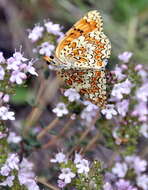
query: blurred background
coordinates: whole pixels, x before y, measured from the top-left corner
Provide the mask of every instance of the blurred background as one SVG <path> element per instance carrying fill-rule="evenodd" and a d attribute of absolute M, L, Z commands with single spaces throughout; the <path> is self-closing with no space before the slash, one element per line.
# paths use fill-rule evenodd
<path fill-rule="evenodd" d="M 148 63 L 148 0 L 0 0 L 0 51 L 3 51 L 6 58 L 10 57 L 15 50 L 15 49 L 19 50 L 22 44 L 22 49 L 25 53 L 25 57 L 34 58 L 34 55 L 32 51 L 33 47 L 32 43 L 28 39 L 28 29 L 32 29 L 36 23 L 43 23 L 44 19 L 50 19 L 53 23 L 57 23 L 63 26 L 63 32 L 65 32 L 83 15 L 90 10 L 98 10 L 102 15 L 104 23 L 104 30 L 111 41 L 112 45 L 112 53 L 110 61 L 110 65 L 113 67 L 117 62 L 117 55 L 125 51 L 130 51 L 134 53 L 133 60 L 135 63 L 146 64 Z M 34 95 L 39 85 L 40 77 L 28 80 L 28 87 L 21 86 L 16 89 L 16 95 L 12 99 L 12 108 L 16 110 L 17 122 L 14 124 L 18 127 L 19 119 L 28 116 L 31 110 L 31 106 L 33 103 Z M 51 150 L 47 152 L 41 149 L 31 155 L 33 156 L 36 163 L 40 164 L 46 170 L 39 171 L 40 175 L 43 172 L 50 176 L 49 171 L 47 168 L 47 162 L 49 162 L 49 154 L 54 152 Z M 47 106 L 48 112 L 42 116 L 43 124 L 41 125 L 46 126 L 53 117 L 50 107 L 52 103 Z M 26 140 L 26 141 L 37 147 L 38 145 L 36 141 L 32 138 Z M 42 164 L 39 155 L 44 158 Z M 53 103 L 57 102 L 57 97 L 55 97 Z M 50 135 L 54 135 L 59 131 L 57 131 Z M 65 123 L 60 123 L 61 127 Z M 55 153 L 58 148 L 54 149 Z M 66 141 L 62 143 L 66 145 Z M 73 132 L 71 131 L 71 137 Z"/>

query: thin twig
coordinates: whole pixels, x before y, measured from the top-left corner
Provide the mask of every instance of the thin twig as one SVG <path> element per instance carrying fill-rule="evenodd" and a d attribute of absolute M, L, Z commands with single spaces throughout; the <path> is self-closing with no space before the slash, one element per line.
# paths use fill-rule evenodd
<path fill-rule="evenodd" d="M 76 144 L 71 150 L 68 155 L 70 155 L 76 150 L 78 145 L 83 141 L 88 134 L 92 128 L 93 125 L 94 127 L 94 123 L 95 124 L 97 120 L 99 115 L 99 110 L 96 114 L 95 118 L 93 120 L 89 125 L 87 129 L 83 132 Z"/>
<path fill-rule="evenodd" d="M 39 97 L 39 102 L 37 103 L 38 107 L 34 107 L 31 112 L 28 116 L 26 120 L 24 131 L 24 136 L 27 136 L 28 134 L 29 129 L 34 125 L 37 123 L 40 118 L 41 114 L 42 114 L 44 109 L 45 109 L 47 102 L 51 101 L 55 94 L 59 86 L 60 82 L 59 80 L 55 79 L 53 79 L 53 80 L 49 82 L 49 80 L 46 81 L 46 85 L 45 86 L 43 94 L 42 92 L 40 99 Z M 50 82 L 50 86 L 49 84 Z"/>
<path fill-rule="evenodd" d="M 88 144 L 84 150 L 83 153 L 84 153 L 92 148 L 92 147 L 96 142 L 96 140 L 97 142 L 100 136 L 100 133 L 98 131 L 97 133 Z"/>
<path fill-rule="evenodd" d="M 53 121 L 49 123 L 49 125 L 45 128 L 37 135 L 37 139 L 39 140 L 44 137 L 44 135 L 56 126 L 59 121 L 59 119 L 57 116 Z"/>
<path fill-rule="evenodd" d="M 49 147 L 55 145 L 53 144 L 57 144 L 59 138 L 64 136 L 65 133 L 69 127 L 70 126 L 71 126 L 74 121 L 75 120 L 70 119 L 69 120 L 62 129 L 59 135 L 55 137 L 54 137 L 48 141 L 44 146 L 43 144 L 43 148 L 45 149 Z"/>
<path fill-rule="evenodd" d="M 61 190 L 59 188 L 54 186 L 48 182 L 43 178 L 39 178 L 39 177 L 35 180 L 39 183 L 40 183 L 53 190 Z"/>

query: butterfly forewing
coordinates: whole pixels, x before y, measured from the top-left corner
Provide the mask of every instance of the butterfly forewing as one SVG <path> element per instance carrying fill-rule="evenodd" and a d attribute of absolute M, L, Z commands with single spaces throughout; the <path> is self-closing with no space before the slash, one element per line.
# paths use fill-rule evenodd
<path fill-rule="evenodd" d="M 108 58 L 110 54 L 110 50 L 111 48 L 110 43 L 108 39 L 102 31 L 102 19 L 100 15 L 97 11 L 90 11 L 88 14 L 81 19 L 66 33 L 65 37 L 59 44 L 56 50 L 56 56 L 65 64 L 70 68 L 77 68 L 81 69 L 88 68 L 100 69 L 100 68 L 105 66 L 104 59 Z"/>

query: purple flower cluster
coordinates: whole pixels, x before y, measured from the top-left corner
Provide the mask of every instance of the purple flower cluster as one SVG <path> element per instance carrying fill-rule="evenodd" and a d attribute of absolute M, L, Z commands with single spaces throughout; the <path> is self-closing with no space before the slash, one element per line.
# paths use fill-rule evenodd
<path fill-rule="evenodd" d="M 39 190 L 39 188 L 35 181 L 35 175 L 33 171 L 32 172 L 33 166 L 33 164 L 26 159 L 24 157 L 22 161 L 20 164 L 19 158 L 17 154 L 12 153 L 10 154 L 9 154 L 7 159 L 5 163 L 1 168 L 0 170 L 0 174 L 5 177 L 5 179 L 4 181 L 0 183 L 0 186 L 4 186 L 12 187 L 14 183 L 15 178 L 14 171 L 17 171 L 18 175 L 18 177 L 20 184 L 26 186 L 27 189 L 30 190 Z"/>
<path fill-rule="evenodd" d="M 104 185 L 104 190 L 111 190 L 115 189 L 120 190 L 138 190 L 137 186 L 138 187 L 144 189 L 142 190 L 147 190 L 148 188 L 148 175 L 146 174 L 147 170 L 147 164 L 146 160 L 143 160 L 139 157 L 135 155 L 131 155 L 133 156 L 126 156 L 123 162 L 116 162 L 113 168 L 112 169 L 112 173 L 108 174 L 106 178 L 106 182 Z M 133 179 L 130 181 L 128 178 L 128 174 L 129 176 L 130 172 L 134 172 Z"/>
<path fill-rule="evenodd" d="M 55 155 L 55 158 L 51 159 L 50 161 L 54 163 L 58 163 L 61 164 L 61 172 L 59 176 L 58 185 L 61 188 L 65 187 L 66 185 L 71 183 L 73 178 L 75 178 L 77 174 L 80 174 L 87 175 L 90 169 L 90 165 L 89 161 L 83 158 L 80 154 L 76 153 L 73 161 L 69 161 L 65 154 L 62 152 L 60 152 Z M 72 164 L 70 167 L 69 162 L 72 162 Z M 62 167 L 62 163 L 63 165 L 65 167 Z"/>
<path fill-rule="evenodd" d="M 5 83 L 8 85 L 12 86 L 16 84 L 20 85 L 20 84 L 24 83 L 27 78 L 27 73 L 29 73 L 36 76 L 38 75 L 33 65 L 35 61 L 31 60 L 31 61 L 24 57 L 22 53 L 17 51 L 17 52 L 14 53 L 12 57 L 11 57 L 6 60 L 4 57 L 2 52 L 0 52 L 0 77 L 1 83 Z M 14 112 L 10 111 L 9 110 L 8 101 L 9 103 L 9 94 L 8 94 L 4 92 L 0 92 L 0 119 L 3 120 L 14 120 Z"/>
<path fill-rule="evenodd" d="M 4 80 L 5 74 L 9 74 L 9 82 L 11 83 L 22 84 L 27 78 L 27 73 L 30 73 L 32 75 L 37 75 L 35 76 L 39 75 L 37 74 L 33 65 L 34 61 L 30 61 L 26 58 L 25 58 L 21 52 L 15 52 L 12 57 L 11 57 L 6 60 L 4 58 L 2 53 L 1 51 L 1 56 L 0 60 L 3 60 L 3 62 L 0 62 L 0 80 Z"/>
<path fill-rule="evenodd" d="M 38 53 L 41 55 L 50 56 L 53 52 L 55 49 L 55 42 L 49 42 L 49 40 L 45 41 L 45 39 L 42 40 L 42 36 L 43 38 L 46 32 L 48 35 L 52 35 L 56 37 L 56 41 L 59 42 L 60 40 L 64 35 L 61 31 L 62 27 L 58 24 L 55 24 L 48 20 L 49 21 L 44 21 L 44 25 L 42 26 L 38 24 L 39 25 L 35 25 L 35 27 L 31 30 L 29 30 L 29 33 L 28 38 L 34 43 L 38 43 L 39 40 L 42 41 L 42 43 L 38 44 L 36 48 L 33 49 L 33 52 Z"/>
<path fill-rule="evenodd" d="M 12 187 L 15 179 L 19 180 L 20 185 L 24 185 L 28 190 L 39 190 L 39 188 L 35 181 L 35 175 L 32 171 L 33 167 L 32 163 L 31 163 L 24 158 L 23 159 L 21 163 L 20 162 L 18 155 L 14 153 L 9 153 L 7 158 L 5 162 L 0 168 L 0 173 L 3 178 L 5 178 L 0 184 L 1 187 Z M 9 85 L 9 92 L 15 85 L 19 85 L 23 83 L 24 83 L 27 78 L 27 73 L 29 73 L 36 76 L 38 75 L 33 65 L 34 62 L 29 60 L 23 56 L 24 55 L 20 52 L 15 52 L 12 57 L 11 57 L 6 60 L 4 57 L 2 52 L 0 52 L 0 76 L 1 84 L 4 83 L 4 84 Z M 10 92 L 6 93 L 7 87 L 6 90 L 0 92 L 0 120 L 15 120 L 14 113 L 15 112 L 9 111 L 9 93 Z M 17 134 L 10 132 L 7 141 L 9 143 L 17 143 L 21 141 L 21 137 L 15 135 Z M 5 130 L 7 131 L 4 133 L 0 132 L 0 139 L 5 138 L 7 137 L 7 136 L 6 132 L 9 130 Z"/>

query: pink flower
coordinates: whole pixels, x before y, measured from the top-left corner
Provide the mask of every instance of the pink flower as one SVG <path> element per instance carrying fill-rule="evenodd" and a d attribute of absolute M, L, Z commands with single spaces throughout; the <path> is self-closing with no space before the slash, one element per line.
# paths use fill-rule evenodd
<path fill-rule="evenodd" d="M 28 36 L 29 39 L 33 42 L 35 42 L 42 37 L 44 29 L 42 26 L 36 25 L 32 30 L 32 32 L 31 30 Z"/>
<path fill-rule="evenodd" d="M 61 102 L 59 102 L 56 107 L 52 110 L 57 116 L 57 117 L 61 117 L 68 114 L 69 113 L 68 109 L 67 109 L 65 104 Z"/>
<path fill-rule="evenodd" d="M 120 163 L 118 161 L 112 169 L 112 173 L 118 176 L 118 177 L 122 177 L 121 178 L 125 176 L 128 170 L 128 168 L 126 163 Z"/>
<path fill-rule="evenodd" d="M 113 190 L 113 189 L 112 185 L 108 182 L 106 182 L 103 186 L 103 190 Z"/>
<path fill-rule="evenodd" d="M 50 162 L 57 163 L 63 163 L 67 162 L 67 160 L 66 155 L 62 152 L 60 152 L 56 154 L 55 157 L 56 158 L 51 159 Z"/>
<path fill-rule="evenodd" d="M 137 185 L 143 189 L 141 190 L 148 190 L 148 175 L 144 174 L 143 175 L 139 175 L 136 180 L 137 180 Z"/>
<path fill-rule="evenodd" d="M 15 120 L 14 113 L 14 112 L 8 110 L 8 108 L 4 106 L 0 107 L 0 119 L 5 120 Z"/>
<path fill-rule="evenodd" d="M 27 78 L 26 74 L 18 70 L 19 71 L 13 71 L 11 75 L 10 80 L 13 84 L 14 83 L 16 82 L 18 84 L 22 84 L 23 83 L 23 79 L 24 80 Z"/>
<path fill-rule="evenodd" d="M 8 135 L 7 134 L 0 132 L 0 139 L 4 138 Z"/>
<path fill-rule="evenodd" d="M 16 52 L 12 54 L 14 55 L 13 56 L 15 60 L 20 62 L 24 62 L 28 60 L 28 59 L 22 56 L 24 55 L 20 52 Z"/>
<path fill-rule="evenodd" d="M 50 42 L 44 42 L 44 44 L 43 42 L 39 48 L 41 48 L 39 50 L 39 54 L 47 56 L 50 56 L 55 48 L 55 46 L 54 45 L 49 43 Z"/>
<path fill-rule="evenodd" d="M 4 92 L 0 92 L 0 101 L 4 102 L 5 103 L 9 102 L 9 95 L 7 94 L 2 93 Z"/>
<path fill-rule="evenodd" d="M 39 190 L 39 186 L 36 183 L 35 179 L 35 175 L 33 171 L 32 172 L 33 166 L 33 164 L 26 159 L 24 157 L 23 160 L 20 165 L 20 168 L 18 172 L 18 178 L 21 185 L 25 185 L 28 190 Z"/>
<path fill-rule="evenodd" d="M 10 153 L 6 161 L 7 166 L 12 170 L 14 169 L 18 170 L 19 168 L 19 159 L 17 154 L 12 153 L 11 155 Z"/>
<path fill-rule="evenodd" d="M 63 188 L 67 185 L 66 184 L 64 181 L 60 180 L 58 180 L 58 187 Z"/>
<path fill-rule="evenodd" d="M 2 176 L 8 176 L 11 170 L 7 164 L 6 164 L 2 166 L 0 172 Z"/>
<path fill-rule="evenodd" d="M 8 138 L 7 139 L 8 143 L 18 143 L 23 139 L 21 137 L 16 135 L 16 133 L 12 132 L 10 132 Z"/>
<path fill-rule="evenodd" d="M 136 95 L 137 99 L 144 102 L 147 102 L 148 98 L 148 83 L 145 83 L 137 90 Z"/>
<path fill-rule="evenodd" d="M 130 93 L 131 91 L 132 86 L 133 86 L 131 82 L 130 83 L 129 79 L 126 79 L 124 82 L 116 84 L 114 86 L 111 95 L 112 93 L 112 96 L 120 100 L 121 99 L 123 98 L 123 94 L 127 94 L 126 95 Z"/>
<path fill-rule="evenodd" d="M 118 55 L 118 59 L 124 62 L 124 63 L 128 63 L 133 54 L 133 53 L 125 51 L 126 52 L 122 52 L 124 53 Z"/>
<path fill-rule="evenodd" d="M 146 102 L 142 102 L 142 101 L 138 103 L 135 107 L 133 112 L 132 113 L 133 116 L 138 116 L 139 117 L 139 121 L 146 122 L 147 120 L 148 111 Z"/>
<path fill-rule="evenodd" d="M 2 66 L 0 64 L 0 80 L 3 80 L 5 75 L 5 72 Z"/>
<path fill-rule="evenodd" d="M 125 99 L 120 102 L 117 102 L 116 105 L 117 110 L 119 114 L 123 117 L 125 117 L 128 110 L 129 104 L 129 100 Z"/>
<path fill-rule="evenodd" d="M 76 175 L 76 174 L 72 172 L 70 168 L 65 168 L 61 169 L 62 173 L 59 175 L 59 179 L 64 180 L 64 181 L 66 184 L 71 183 L 72 177 L 73 179 Z"/>
<path fill-rule="evenodd" d="M 146 138 L 148 138 L 148 124 L 147 123 L 143 123 L 141 127 L 139 132 Z"/>
<path fill-rule="evenodd" d="M 24 68 L 25 72 L 31 73 L 30 74 L 38 76 L 38 75 L 34 67 L 33 66 L 33 62 L 31 61 L 29 61 L 27 66 L 26 64 Z"/>
<path fill-rule="evenodd" d="M 140 71 L 143 67 L 143 65 L 139 64 L 137 65 L 136 65 L 134 69 L 136 70 L 134 71 Z"/>
<path fill-rule="evenodd" d="M 123 80 L 126 76 L 126 75 L 122 73 L 123 69 L 121 67 L 117 66 L 116 66 L 114 71 L 113 72 L 118 80 Z"/>
<path fill-rule="evenodd" d="M 89 172 L 90 168 L 89 169 L 89 164 L 88 160 L 84 159 L 83 159 L 78 163 L 76 165 L 77 170 L 78 168 L 77 172 L 80 173 L 88 174 L 87 173 Z"/>
<path fill-rule="evenodd" d="M 4 180 L 1 184 L 0 182 L 0 186 L 7 186 L 12 187 L 13 185 L 13 181 L 15 178 L 15 176 L 8 176 L 5 181 Z"/>
<path fill-rule="evenodd" d="M 49 21 L 44 24 L 46 28 L 47 32 L 51 33 L 55 35 L 60 35 L 58 34 L 62 31 L 60 31 L 61 29 L 59 24 L 54 24 L 50 21 Z"/>
<path fill-rule="evenodd" d="M 64 96 L 68 97 L 68 100 L 71 102 L 73 102 L 80 99 L 80 95 L 75 89 L 71 88 L 67 89 L 64 93 Z"/>
<path fill-rule="evenodd" d="M 21 61 L 19 60 L 17 60 L 13 57 L 9 57 L 11 58 L 7 59 L 7 68 L 8 70 L 12 70 L 17 71 L 19 68 L 21 64 Z"/>
<path fill-rule="evenodd" d="M 5 59 L 3 55 L 3 52 L 0 52 L 0 63 L 4 63 L 5 61 Z"/>
<path fill-rule="evenodd" d="M 106 119 L 113 119 L 111 118 L 115 115 L 117 115 L 117 111 L 114 109 L 114 105 L 110 104 L 108 104 L 104 110 L 103 108 L 101 112 L 104 116 L 105 114 Z"/>
<path fill-rule="evenodd" d="M 137 188 L 132 187 L 130 184 L 130 182 L 123 179 L 120 179 L 120 180 L 116 182 L 117 190 L 137 190 Z"/>

